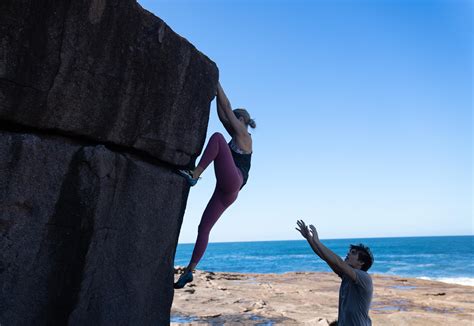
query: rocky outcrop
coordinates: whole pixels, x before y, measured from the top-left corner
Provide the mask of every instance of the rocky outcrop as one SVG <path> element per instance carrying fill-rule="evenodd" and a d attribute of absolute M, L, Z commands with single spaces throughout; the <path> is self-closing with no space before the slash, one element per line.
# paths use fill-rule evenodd
<path fill-rule="evenodd" d="M 54 325 L 106 325 L 167 323 L 167 314 L 172 301 L 173 255 L 188 192 L 181 179 L 168 169 L 145 162 L 130 154 L 113 152 L 100 145 L 90 146 L 77 144 L 61 137 L 42 136 L 2 132 L 0 136 L 0 169 L 3 173 L 0 182 L 1 212 L 0 226 L 2 231 L 0 259 L 2 301 L 0 299 L 1 324 Z"/>
<path fill-rule="evenodd" d="M 171 164 L 189 165 L 203 146 L 208 119 L 209 105 L 214 96 L 217 77 L 216 66 L 182 37 L 173 32 L 163 21 L 144 10 L 134 0 L 61 0 L 41 2 L 33 0 L 5 0 L 0 5 L 0 61 L 0 120 L 50 130 L 68 135 L 81 136 L 103 143 L 111 143 L 138 150 Z"/>
<path fill-rule="evenodd" d="M 204 144 L 210 104 L 214 96 L 218 76 L 215 64 L 169 28 L 163 21 L 147 12 L 133 0 L 61 0 L 41 2 L 30 0 L 6 0 L 0 4 L 0 325 L 167 325 L 173 296 L 173 260 L 189 189 L 184 180 L 173 172 L 178 166 L 193 165 Z"/>

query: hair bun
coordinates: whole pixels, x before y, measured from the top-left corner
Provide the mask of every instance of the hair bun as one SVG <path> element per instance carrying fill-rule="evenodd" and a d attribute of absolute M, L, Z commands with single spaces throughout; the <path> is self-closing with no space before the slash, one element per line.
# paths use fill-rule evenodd
<path fill-rule="evenodd" d="M 248 125 L 249 123 L 249 125 L 252 129 L 256 128 L 256 121 L 255 123 L 254 119 L 250 119 Z"/>

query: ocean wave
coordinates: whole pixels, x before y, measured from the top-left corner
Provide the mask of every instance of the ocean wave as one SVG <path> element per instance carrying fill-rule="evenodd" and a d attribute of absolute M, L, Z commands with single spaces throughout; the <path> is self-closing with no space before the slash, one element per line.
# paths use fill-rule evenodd
<path fill-rule="evenodd" d="M 432 267 L 436 265 L 432 263 L 426 263 L 424 264 L 418 264 L 412 265 L 415 267 Z"/>
<path fill-rule="evenodd" d="M 259 255 L 248 255 L 237 254 L 233 255 L 214 255 L 216 256 L 209 255 L 206 259 L 210 261 L 214 259 L 217 260 L 226 260 L 249 261 L 253 260 L 257 261 L 276 261 L 296 259 L 303 259 L 314 258 L 314 255 L 310 254 L 301 254 L 279 255 L 265 255 L 267 256 Z"/>
<path fill-rule="evenodd" d="M 396 266 L 390 266 L 387 272 L 389 274 L 397 274 L 400 272 L 407 272 L 405 271 L 412 272 L 416 272 L 417 268 L 422 268 L 433 267 L 436 265 L 431 263 L 423 264 L 417 264 L 401 263 L 395 264 L 391 264 Z"/>
<path fill-rule="evenodd" d="M 438 258 L 449 257 L 449 255 L 444 253 L 428 254 L 423 253 L 413 254 L 382 254 L 384 253 L 377 255 L 379 257 L 383 259 L 384 258 L 394 258 L 398 259 L 403 258 L 434 258 L 434 257 Z"/>
<path fill-rule="evenodd" d="M 388 269 L 384 274 L 395 275 L 405 275 L 407 271 L 408 272 L 412 271 L 412 267 L 408 265 L 400 267 L 393 267 Z"/>
<path fill-rule="evenodd" d="M 430 277 L 418 277 L 421 279 L 438 281 L 446 283 L 464 285 L 470 286 L 474 286 L 474 278 L 468 277 L 454 277 L 450 278 L 446 277 L 434 277 L 436 278 Z"/>

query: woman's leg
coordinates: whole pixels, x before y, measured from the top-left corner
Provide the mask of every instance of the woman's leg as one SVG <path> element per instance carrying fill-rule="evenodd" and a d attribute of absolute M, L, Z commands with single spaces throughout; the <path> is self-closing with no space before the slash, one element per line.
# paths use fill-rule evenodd
<path fill-rule="evenodd" d="M 217 183 L 217 187 L 224 192 L 232 193 L 238 191 L 242 185 L 243 179 L 240 171 L 235 165 L 230 148 L 222 134 L 218 133 L 214 133 L 210 138 L 198 165 L 193 172 L 193 177 L 196 178 L 207 168 L 212 161 L 214 161 L 214 166 Z"/>
<path fill-rule="evenodd" d="M 198 165 L 193 172 L 193 177 L 196 178 L 214 161 L 214 166 L 216 178 L 216 188 L 203 214 L 198 230 L 198 234 L 191 260 L 185 271 L 193 270 L 196 267 L 203 255 L 207 247 L 210 232 L 213 226 L 222 214 L 236 199 L 241 186 L 243 182 L 243 177 L 241 172 L 235 165 L 230 149 L 223 135 L 219 133 L 214 133 L 210 138 Z"/>
<path fill-rule="evenodd" d="M 212 228 L 222 214 L 236 199 L 238 195 L 238 191 L 231 193 L 226 193 L 216 187 L 216 188 L 203 214 L 198 230 L 198 234 L 197 238 L 190 263 L 187 269 L 190 270 L 194 269 L 197 265 L 202 257 L 207 247 L 210 232 Z"/>

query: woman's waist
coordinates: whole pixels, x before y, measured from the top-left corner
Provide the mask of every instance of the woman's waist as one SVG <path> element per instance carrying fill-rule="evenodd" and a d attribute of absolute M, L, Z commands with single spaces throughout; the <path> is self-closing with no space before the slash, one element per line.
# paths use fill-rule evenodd
<path fill-rule="evenodd" d="M 232 152 L 241 155 L 251 155 L 252 153 L 252 151 L 247 151 L 243 149 L 239 146 L 232 140 L 228 143 L 228 145 Z"/>

